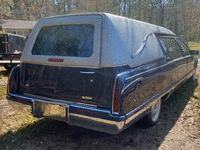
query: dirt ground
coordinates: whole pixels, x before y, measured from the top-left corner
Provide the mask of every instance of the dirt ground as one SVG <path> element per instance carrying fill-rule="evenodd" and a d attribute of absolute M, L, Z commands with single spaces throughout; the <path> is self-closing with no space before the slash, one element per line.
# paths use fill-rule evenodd
<path fill-rule="evenodd" d="M 124 131 L 117 135 L 110 135 L 86 129 L 68 125 L 66 123 L 47 119 L 42 119 L 19 130 L 3 134 L 0 138 L 0 149 L 11 149 L 18 150 L 16 149 L 39 150 L 60 150 L 64 149 L 73 150 L 117 150 L 117 149 L 126 150 L 196 150 L 200 149 L 200 133 L 197 124 L 197 116 L 200 112 L 199 105 L 198 107 L 199 96 L 198 91 L 200 90 L 197 78 L 195 82 L 188 81 L 175 92 L 167 101 L 163 103 L 162 108 L 161 117 L 158 124 L 150 128 L 144 128 L 141 124 L 137 123 Z M 17 112 L 10 106 L 5 98 L 2 99 L 0 99 L 0 116 L 5 119 L 8 118 L 12 120 L 12 115 Z M 27 136 L 17 137 L 18 133 L 24 133 L 28 131 L 30 132 Z M 6 85 L 6 78 L 0 80 L 0 85 Z M 198 71 L 198 76 L 200 81 L 200 65 Z M 1 71 L 6 74 L 5 70 Z M 20 138 L 20 142 L 16 140 Z"/>

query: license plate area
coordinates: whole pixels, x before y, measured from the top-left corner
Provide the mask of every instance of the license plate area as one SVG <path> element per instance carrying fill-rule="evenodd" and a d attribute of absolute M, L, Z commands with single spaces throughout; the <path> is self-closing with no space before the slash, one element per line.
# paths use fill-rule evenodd
<path fill-rule="evenodd" d="M 46 117 L 52 119 L 61 121 L 68 122 L 68 115 L 69 107 L 67 105 L 57 104 L 50 103 L 46 102 L 34 101 L 33 106 L 33 112 L 34 116 L 39 117 Z"/>

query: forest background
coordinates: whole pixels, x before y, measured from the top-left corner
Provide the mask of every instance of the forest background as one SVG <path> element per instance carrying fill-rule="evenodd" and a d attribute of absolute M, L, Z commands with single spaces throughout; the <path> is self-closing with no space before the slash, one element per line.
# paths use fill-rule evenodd
<path fill-rule="evenodd" d="M 191 41 L 200 41 L 200 0 L 0 0 L 0 19 L 4 19 L 27 20 L 36 21 L 40 19 L 45 17 L 59 15 L 76 13 L 95 12 L 105 12 L 127 17 L 147 22 L 158 25 L 163 26 L 171 30 L 179 36 L 182 40 L 186 42 Z"/>

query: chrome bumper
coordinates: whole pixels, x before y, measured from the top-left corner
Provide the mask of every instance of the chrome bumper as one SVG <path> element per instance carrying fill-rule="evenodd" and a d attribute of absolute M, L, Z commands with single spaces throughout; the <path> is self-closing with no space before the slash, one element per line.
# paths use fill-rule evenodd
<path fill-rule="evenodd" d="M 15 94 L 10 94 L 12 95 L 7 95 L 7 98 L 9 102 L 14 109 L 19 109 L 26 108 L 27 111 L 31 112 L 34 116 L 39 117 L 45 117 L 47 116 L 43 114 L 48 114 L 49 111 L 44 111 L 41 106 L 40 108 L 39 108 L 35 106 L 36 103 L 49 104 L 52 106 L 55 105 L 65 106 L 66 110 L 66 118 L 61 115 L 59 117 L 55 114 L 52 118 L 50 114 L 48 117 L 52 119 L 64 121 L 71 125 L 75 125 L 81 127 L 111 134 L 117 134 L 123 130 L 125 129 L 125 120 L 126 116 L 116 116 L 112 115 L 110 110 L 107 110 L 98 108 L 91 106 L 74 103 L 51 101 L 32 98 L 19 95 Z M 43 115 L 40 115 L 42 111 Z"/>

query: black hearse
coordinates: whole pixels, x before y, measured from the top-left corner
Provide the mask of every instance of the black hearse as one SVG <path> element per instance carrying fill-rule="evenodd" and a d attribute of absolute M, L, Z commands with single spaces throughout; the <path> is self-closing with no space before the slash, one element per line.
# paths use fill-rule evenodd
<path fill-rule="evenodd" d="M 75 125 L 95 130 L 112 134 L 116 134 L 127 128 L 140 119 L 143 118 L 149 126 L 156 124 L 159 119 L 162 101 L 167 99 L 179 85 L 183 83 L 191 77 L 194 81 L 197 65 L 197 59 L 183 42 L 171 31 L 165 28 L 136 20 L 105 13 L 91 13 L 87 14 L 76 14 L 45 18 L 39 21 L 32 31 L 22 54 L 20 66 L 14 67 L 9 77 L 7 98 L 11 104 L 21 104 L 29 106 L 34 116 L 41 117 L 47 117 L 58 120 L 64 121 L 71 125 Z"/>
<path fill-rule="evenodd" d="M 7 68 L 9 71 L 12 67 L 17 65 L 20 64 L 20 60 L 21 54 L 25 45 L 26 41 L 26 37 L 24 36 L 18 35 L 7 33 L 5 34 L 0 34 L 0 65 L 4 66 L 6 70 Z"/>

